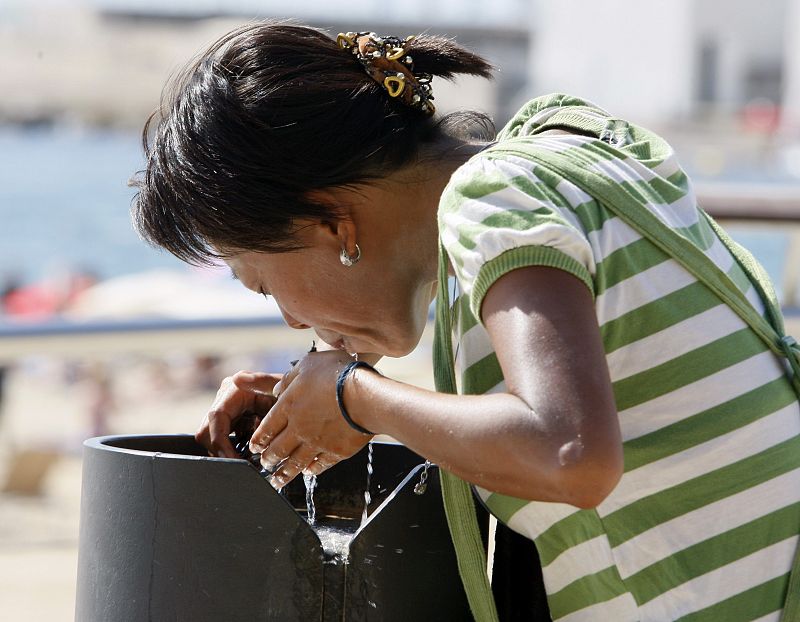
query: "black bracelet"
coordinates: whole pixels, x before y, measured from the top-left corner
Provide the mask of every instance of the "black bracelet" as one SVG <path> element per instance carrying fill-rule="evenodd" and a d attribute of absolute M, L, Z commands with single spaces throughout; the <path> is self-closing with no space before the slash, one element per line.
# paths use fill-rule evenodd
<path fill-rule="evenodd" d="M 350 427 L 361 433 L 372 436 L 374 433 L 361 426 L 352 420 L 345 408 L 343 400 L 343 396 L 344 382 L 354 369 L 361 367 L 367 368 L 373 371 L 377 371 L 371 365 L 364 361 L 352 361 L 343 368 L 338 377 L 336 384 L 336 395 L 337 403 L 340 409 L 341 414 Z"/>

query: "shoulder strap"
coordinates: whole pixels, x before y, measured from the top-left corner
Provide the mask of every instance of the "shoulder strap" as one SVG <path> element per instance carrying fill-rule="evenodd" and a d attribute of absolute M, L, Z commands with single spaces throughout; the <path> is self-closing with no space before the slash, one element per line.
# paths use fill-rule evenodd
<path fill-rule="evenodd" d="M 699 248 L 671 229 L 648 210 L 645 202 L 630 189 L 607 181 L 604 177 L 578 164 L 563 154 L 536 148 L 530 139 L 521 138 L 509 140 L 484 152 L 507 153 L 528 159 L 566 178 L 589 194 L 602 202 L 604 206 L 669 255 L 709 288 L 738 315 L 764 342 L 774 354 L 788 361 L 791 371 L 791 382 L 796 394 L 800 397 L 800 347 L 794 338 L 785 334 L 781 311 L 772 286 L 764 270 L 751 254 L 731 239 L 705 212 L 701 212 L 721 241 L 728 249 L 744 271 L 762 299 L 768 320 L 761 316 L 749 302 L 744 294 L 719 267 L 714 264 Z M 787 622 L 800 620 L 800 546 L 795 553 L 789 580 L 788 589 L 781 620 Z"/>
<path fill-rule="evenodd" d="M 530 139 L 513 139 L 499 146 L 487 149 L 484 154 L 508 153 L 531 160 L 557 174 L 568 179 L 588 194 L 600 200 L 604 206 L 661 249 L 710 289 L 748 324 L 776 356 L 787 359 L 792 369 L 791 381 L 796 393 L 800 396 L 800 348 L 793 337 L 785 335 L 781 312 L 772 286 L 763 269 L 749 252 L 733 241 L 705 212 L 700 212 L 740 265 L 762 298 L 769 320 L 760 315 L 726 273 L 717 266 L 694 244 L 668 227 L 647 208 L 646 203 L 632 188 L 609 182 L 601 175 L 578 164 L 563 154 L 536 148 Z"/>
<path fill-rule="evenodd" d="M 459 572 L 472 614 L 476 622 L 498 622 L 498 614 L 486 571 L 487 561 L 477 522 L 475 504 L 471 488 L 467 482 L 441 468 L 439 470 L 443 502 L 450 532 L 456 554 Z M 438 263 L 438 288 L 436 304 L 433 358 L 436 391 L 453 394 L 457 392 L 452 344 L 452 329 L 449 310 L 449 297 L 447 289 L 449 264 L 444 247 L 440 243 Z"/>

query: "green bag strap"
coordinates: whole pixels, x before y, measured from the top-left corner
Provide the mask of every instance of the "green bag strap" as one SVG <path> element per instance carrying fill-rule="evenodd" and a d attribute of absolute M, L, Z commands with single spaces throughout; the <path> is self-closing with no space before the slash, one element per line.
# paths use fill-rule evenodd
<path fill-rule="evenodd" d="M 762 298 L 768 320 L 761 316 L 749 302 L 744 294 L 719 267 L 714 264 L 699 248 L 669 228 L 647 209 L 645 201 L 630 189 L 608 182 L 605 178 L 563 154 L 536 148 L 530 139 L 521 138 L 484 150 L 483 155 L 507 153 L 528 159 L 569 180 L 590 195 L 602 202 L 604 206 L 670 256 L 710 289 L 740 317 L 764 342 L 775 355 L 788 360 L 792 372 L 791 382 L 796 394 L 800 397 L 800 347 L 793 337 L 786 335 L 779 305 L 771 284 L 764 270 L 751 254 L 735 242 L 704 212 L 700 210 L 720 240 L 728 248 Z M 800 546 L 793 559 L 788 589 L 781 620 L 787 622 L 800 620 Z"/>
<path fill-rule="evenodd" d="M 483 152 L 484 156 L 507 153 L 531 160 L 557 174 L 568 179 L 587 193 L 599 200 L 611 211 L 680 264 L 710 289 L 752 328 L 775 355 L 787 359 L 793 371 L 791 381 L 796 393 L 800 398 L 800 347 L 793 337 L 785 335 L 781 313 L 774 291 L 763 269 L 750 253 L 734 242 L 708 215 L 700 210 L 722 242 L 732 253 L 762 298 L 769 321 L 760 315 L 726 273 L 719 268 L 695 245 L 672 230 L 647 209 L 645 200 L 630 188 L 608 182 L 605 178 L 560 153 L 535 148 L 529 139 L 512 139 L 501 146 L 489 148 Z"/>
<path fill-rule="evenodd" d="M 456 555 L 459 572 L 472 614 L 476 622 L 498 622 L 498 614 L 486 571 L 487 561 L 477 521 L 474 498 L 470 485 L 453 474 L 439 468 L 443 502 L 448 524 Z M 433 356 L 436 391 L 453 394 L 457 392 L 452 344 L 452 328 L 450 319 L 449 298 L 447 289 L 449 264 L 445 249 L 440 243 L 438 263 L 438 290 L 436 304 Z"/>

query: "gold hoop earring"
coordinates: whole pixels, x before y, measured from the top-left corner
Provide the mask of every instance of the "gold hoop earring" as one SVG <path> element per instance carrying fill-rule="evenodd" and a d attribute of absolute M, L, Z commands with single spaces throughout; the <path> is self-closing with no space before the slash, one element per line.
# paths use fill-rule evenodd
<path fill-rule="evenodd" d="M 359 261 L 361 257 L 361 250 L 358 244 L 354 245 L 356 250 L 355 255 L 352 256 L 348 254 L 347 250 L 343 248 L 340 253 L 340 261 L 343 265 L 347 267 L 351 267 Z"/>

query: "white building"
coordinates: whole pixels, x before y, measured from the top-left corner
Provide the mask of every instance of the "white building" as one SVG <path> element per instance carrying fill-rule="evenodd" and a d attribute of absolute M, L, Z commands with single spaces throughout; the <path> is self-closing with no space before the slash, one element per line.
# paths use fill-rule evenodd
<path fill-rule="evenodd" d="M 761 97 L 779 105 L 785 88 L 785 104 L 795 110 L 800 102 L 797 85 L 800 68 L 800 0 L 768 0 L 758 3 L 747 0 L 623 0 L 535 0 L 531 14 L 533 38 L 531 49 L 530 80 L 536 92 L 563 91 L 588 94 L 598 103 L 620 115 L 651 123 L 679 121 L 710 107 L 718 111 L 732 112 Z"/>

